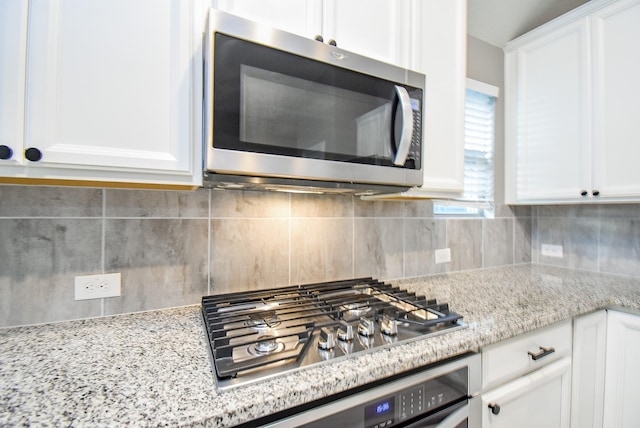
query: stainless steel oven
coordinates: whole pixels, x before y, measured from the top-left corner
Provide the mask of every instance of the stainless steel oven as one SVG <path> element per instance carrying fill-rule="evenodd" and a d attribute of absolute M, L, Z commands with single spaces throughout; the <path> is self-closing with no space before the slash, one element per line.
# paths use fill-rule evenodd
<path fill-rule="evenodd" d="M 422 138 L 424 75 L 355 54 L 321 42 L 282 31 L 211 8 L 205 50 L 205 100 L 206 183 L 216 187 L 255 187 L 261 184 L 261 189 L 299 187 L 333 188 L 339 191 L 353 189 L 365 194 L 394 191 L 422 184 Z"/>
<path fill-rule="evenodd" d="M 322 427 L 377 428 L 405 427 L 474 428 L 480 426 L 481 411 L 479 398 L 472 397 L 480 391 L 481 375 L 480 354 L 468 354 L 457 358 L 419 370 L 397 376 L 369 386 L 318 402 L 281 414 L 277 414 L 261 420 L 253 421 L 246 425 L 284 428 L 299 427 L 317 428 Z"/>

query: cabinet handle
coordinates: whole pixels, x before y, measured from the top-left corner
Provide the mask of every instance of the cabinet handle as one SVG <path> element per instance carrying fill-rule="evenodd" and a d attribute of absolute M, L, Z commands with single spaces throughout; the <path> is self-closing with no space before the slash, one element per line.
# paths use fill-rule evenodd
<path fill-rule="evenodd" d="M 329 45 L 337 47 L 337 43 L 334 39 L 330 39 L 328 42 Z"/>
<path fill-rule="evenodd" d="M 540 352 L 536 354 L 536 353 L 530 351 L 527 353 L 531 356 L 532 360 L 536 361 L 542 358 L 555 352 L 555 349 L 551 347 L 538 347 L 540 348 Z"/>
<path fill-rule="evenodd" d="M 589 193 L 585 190 L 582 190 L 580 193 L 581 196 L 587 196 L 588 194 Z"/>
<path fill-rule="evenodd" d="M 4 145 L 0 145 L 0 159 L 5 160 L 11 159 L 13 155 L 13 150 L 8 146 Z"/>
<path fill-rule="evenodd" d="M 499 414 L 501 409 L 499 405 L 496 403 L 489 403 L 487 407 L 491 409 L 491 411 L 494 415 L 498 415 Z"/>
<path fill-rule="evenodd" d="M 35 148 L 29 148 L 25 150 L 25 156 L 29 161 L 36 162 L 42 159 L 42 153 L 39 149 Z"/>
<path fill-rule="evenodd" d="M 592 193 L 593 196 L 599 196 L 600 192 L 597 190 L 593 190 Z"/>
<path fill-rule="evenodd" d="M 315 40 L 320 42 L 324 42 L 323 36 L 319 34 L 314 37 Z"/>

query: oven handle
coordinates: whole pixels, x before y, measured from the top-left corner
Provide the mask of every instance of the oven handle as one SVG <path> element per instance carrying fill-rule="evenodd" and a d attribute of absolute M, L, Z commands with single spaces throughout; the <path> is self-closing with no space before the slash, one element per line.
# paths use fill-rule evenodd
<path fill-rule="evenodd" d="M 393 161 L 395 165 L 402 166 L 405 164 L 413 137 L 413 111 L 411 105 L 411 101 L 408 92 L 404 87 L 396 85 L 395 90 L 398 97 L 402 118 L 402 128 L 398 144 L 397 145 L 397 151 Z"/>

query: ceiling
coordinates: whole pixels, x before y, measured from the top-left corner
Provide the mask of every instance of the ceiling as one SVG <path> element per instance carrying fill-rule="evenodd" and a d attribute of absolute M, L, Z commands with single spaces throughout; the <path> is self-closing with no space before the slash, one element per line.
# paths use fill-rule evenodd
<path fill-rule="evenodd" d="M 504 47 L 507 42 L 554 18 L 587 2 L 589 0 L 468 0 L 468 34 L 500 48 Z"/>

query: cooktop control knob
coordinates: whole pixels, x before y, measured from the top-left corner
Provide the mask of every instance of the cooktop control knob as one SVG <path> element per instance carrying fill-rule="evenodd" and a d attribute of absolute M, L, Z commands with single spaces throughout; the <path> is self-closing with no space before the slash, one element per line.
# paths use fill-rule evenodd
<path fill-rule="evenodd" d="M 352 341 L 354 338 L 354 334 L 353 327 L 352 325 L 345 322 L 341 322 L 340 326 L 337 331 L 337 336 L 339 341 L 347 342 Z"/>
<path fill-rule="evenodd" d="M 367 337 L 373 336 L 375 333 L 375 324 L 374 320 L 366 317 L 361 317 L 360 322 L 358 326 L 358 334 Z"/>
<path fill-rule="evenodd" d="M 398 323 L 394 318 L 390 316 L 385 314 L 383 317 L 381 324 L 381 332 L 386 335 L 393 336 L 397 335 L 398 331 Z"/>
<path fill-rule="evenodd" d="M 336 343 L 335 340 L 335 336 L 334 332 L 325 327 L 321 329 L 318 345 L 320 349 L 328 350 L 334 348 Z"/>

